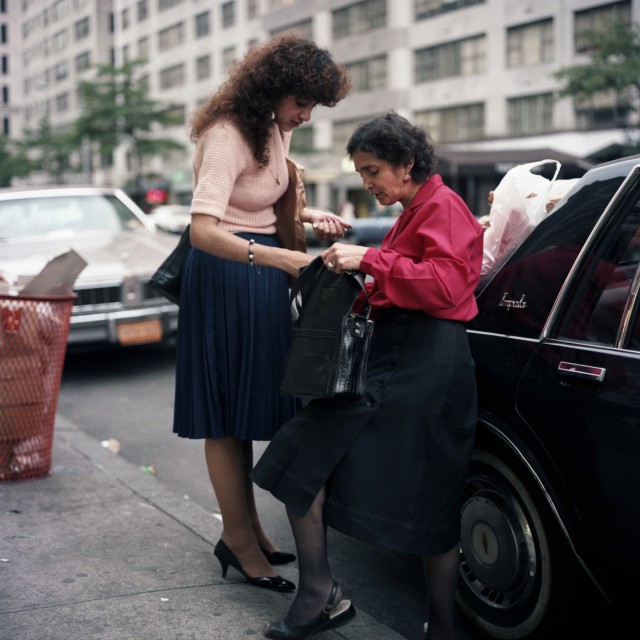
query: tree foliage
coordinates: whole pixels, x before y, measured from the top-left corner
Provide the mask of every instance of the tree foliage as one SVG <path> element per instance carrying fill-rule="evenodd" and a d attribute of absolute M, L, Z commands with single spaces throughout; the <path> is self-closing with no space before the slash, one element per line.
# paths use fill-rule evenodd
<path fill-rule="evenodd" d="M 0 135 L 0 187 L 7 187 L 11 186 L 13 178 L 22 178 L 27 176 L 34 168 L 33 164 L 29 159 L 22 149 L 7 139 L 4 135 Z"/>
<path fill-rule="evenodd" d="M 36 130 L 26 130 L 21 145 L 23 151 L 27 153 L 32 152 L 33 157 L 31 163 L 32 169 L 46 172 L 51 175 L 55 183 L 60 183 L 65 173 L 72 169 L 72 159 L 74 152 L 78 150 L 80 144 L 72 127 L 62 131 L 54 131 L 49 120 L 46 116 L 40 122 Z"/>
<path fill-rule="evenodd" d="M 629 90 L 635 91 L 637 96 L 640 91 L 640 26 L 616 22 L 609 24 L 606 29 L 587 31 L 581 35 L 589 45 L 588 62 L 574 65 L 561 69 L 554 74 L 557 79 L 565 83 L 560 92 L 560 96 L 572 96 L 580 99 L 591 97 L 598 93 L 611 90 L 619 94 Z"/>
<path fill-rule="evenodd" d="M 82 106 L 82 113 L 76 124 L 77 135 L 80 139 L 85 136 L 98 145 L 102 156 L 111 156 L 116 148 L 123 143 L 129 143 L 139 172 L 142 158 L 165 151 L 183 149 L 183 145 L 170 138 L 158 137 L 152 134 L 155 125 L 162 127 L 180 124 L 181 120 L 172 113 L 171 107 L 149 98 L 147 87 L 136 75 L 137 68 L 144 63 L 138 59 L 126 63 L 120 67 L 108 65 L 97 66 L 95 79 L 82 81 L 78 84 L 78 93 Z"/>

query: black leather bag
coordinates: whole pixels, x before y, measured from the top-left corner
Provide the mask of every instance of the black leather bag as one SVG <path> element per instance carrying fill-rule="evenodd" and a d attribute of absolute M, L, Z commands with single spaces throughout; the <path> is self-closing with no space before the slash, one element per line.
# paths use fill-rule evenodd
<path fill-rule="evenodd" d="M 280 389 L 283 394 L 307 398 L 327 398 L 340 397 L 350 399 L 359 397 L 364 393 L 368 355 L 373 326 L 373 321 L 369 319 L 370 306 L 364 286 L 364 274 L 357 272 L 335 274 L 327 269 L 319 256 L 303 269 L 291 292 L 292 309 L 294 314 L 293 336 L 288 350 L 284 374 Z M 363 291 L 365 302 L 363 310 L 357 313 L 353 311 L 354 302 Z"/>
<path fill-rule="evenodd" d="M 151 286 L 173 303 L 178 304 L 179 302 L 182 277 L 185 262 L 191 248 L 190 237 L 190 225 L 186 226 L 177 245 L 152 276 L 149 282 Z"/>

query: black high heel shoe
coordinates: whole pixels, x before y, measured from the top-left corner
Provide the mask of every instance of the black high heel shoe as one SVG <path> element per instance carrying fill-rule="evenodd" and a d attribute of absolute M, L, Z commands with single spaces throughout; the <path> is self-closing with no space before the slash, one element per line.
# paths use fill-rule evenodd
<path fill-rule="evenodd" d="M 335 599 L 339 585 L 334 581 L 327 601 L 322 611 L 316 619 L 306 625 L 296 625 L 289 622 L 285 619 L 274 622 L 265 629 L 264 633 L 265 637 L 277 640 L 303 640 L 317 634 L 346 625 L 356 616 L 356 610 L 350 600 L 343 600 L 336 605 Z"/>
<path fill-rule="evenodd" d="M 222 570 L 222 577 L 225 579 L 229 565 L 233 566 L 249 583 L 255 586 L 281 592 L 290 592 L 295 590 L 296 588 L 294 583 L 279 576 L 271 577 L 252 577 L 247 575 L 236 557 L 223 541 L 220 539 L 216 545 L 214 551 L 215 557 L 219 560 Z"/>
<path fill-rule="evenodd" d="M 286 552 L 278 551 L 271 552 L 261 547 L 262 552 L 268 561 L 272 565 L 282 565 L 290 563 L 295 561 L 296 557 L 294 554 Z"/>

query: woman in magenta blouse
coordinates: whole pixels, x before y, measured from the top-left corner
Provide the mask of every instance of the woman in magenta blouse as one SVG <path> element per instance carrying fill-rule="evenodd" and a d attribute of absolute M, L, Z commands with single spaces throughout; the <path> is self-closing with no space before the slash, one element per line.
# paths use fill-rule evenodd
<path fill-rule="evenodd" d="M 473 444 L 477 415 L 475 373 L 464 324 L 477 314 L 474 292 L 479 280 L 482 260 L 482 229 L 462 200 L 433 171 L 436 157 L 428 134 L 392 111 L 362 124 L 352 135 L 346 147 L 365 186 L 383 207 L 399 202 L 405 208 L 379 249 L 336 243 L 322 254 L 326 266 L 334 271 L 359 270 L 369 276 L 368 292 L 375 324 L 368 364 L 366 392 L 360 400 L 313 400 L 278 432 L 253 471 L 253 480 L 285 503 L 296 543 L 300 573 L 299 589 L 285 618 L 266 626 L 267 638 L 305 638 L 350 622 L 356 611 L 332 576 L 326 549 L 326 526 L 387 548 L 423 557 L 428 598 L 428 640 L 453 640 L 454 632 L 455 589 L 458 572 L 459 520 L 460 498 Z"/>

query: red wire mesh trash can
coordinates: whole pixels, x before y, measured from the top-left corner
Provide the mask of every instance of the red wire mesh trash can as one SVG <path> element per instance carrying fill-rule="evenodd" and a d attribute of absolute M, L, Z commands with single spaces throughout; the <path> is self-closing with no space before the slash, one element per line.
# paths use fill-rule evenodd
<path fill-rule="evenodd" d="M 37 478 L 50 473 L 55 416 L 67 344 L 71 313 L 75 296 L 18 296 L 0 295 L 0 482 Z"/>

